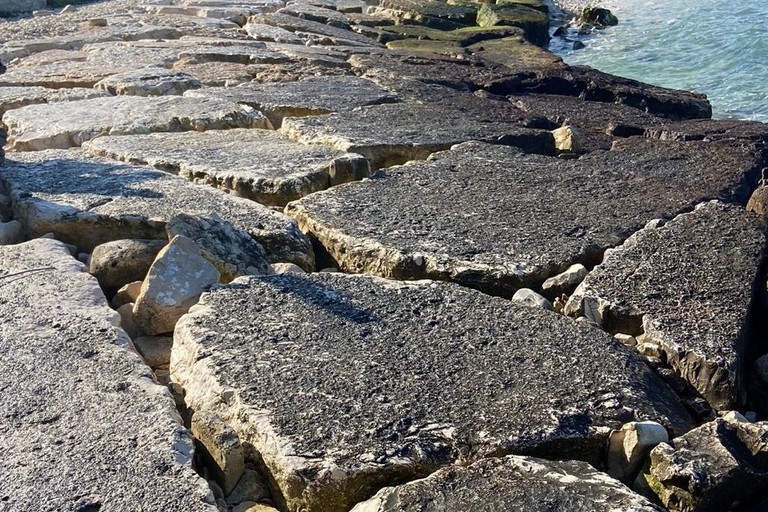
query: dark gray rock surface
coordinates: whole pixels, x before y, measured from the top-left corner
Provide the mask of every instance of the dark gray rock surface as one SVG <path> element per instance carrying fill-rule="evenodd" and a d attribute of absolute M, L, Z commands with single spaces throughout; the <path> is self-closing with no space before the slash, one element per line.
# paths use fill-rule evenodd
<path fill-rule="evenodd" d="M 570 461 L 563 462 L 516 456 L 485 459 L 466 467 L 456 466 L 443 469 L 422 480 L 411 482 L 402 486 L 385 488 L 374 497 L 354 507 L 351 512 L 419 512 L 424 511 L 463 512 L 505 512 L 511 510 L 518 512 L 550 512 L 554 510 L 573 512 L 652 512 L 661 510 L 616 480 L 582 462 Z"/>
<path fill-rule="evenodd" d="M 193 442 L 181 423 L 168 390 L 153 382 L 151 373 L 138 354 L 128 349 L 128 335 L 119 327 L 119 315 L 111 310 L 95 278 L 86 273 L 82 264 L 73 258 L 63 244 L 55 240 L 38 239 L 20 245 L 0 247 L 0 324 L 0 385 L 4 399 L 0 401 L 0 499 L 3 512 L 26 512 L 34 510 L 80 511 L 113 510 L 174 510 L 216 512 L 206 484 L 191 468 Z"/>
<path fill-rule="evenodd" d="M 289 204 L 286 212 L 298 220 L 302 230 L 318 238 L 344 270 L 403 279 L 427 278 L 449 280 L 509 298 L 519 287 L 537 288 L 543 281 L 576 263 L 597 264 L 604 250 L 617 245 L 654 218 L 670 218 L 708 198 L 745 203 L 763 161 L 747 149 L 722 143 L 680 143 L 628 138 L 616 151 L 591 153 L 577 160 L 562 160 L 543 156 L 523 154 L 513 148 L 471 142 L 439 154 L 424 162 L 414 162 L 377 173 L 363 182 L 348 184 L 318 193 Z"/>
<path fill-rule="evenodd" d="M 195 185 L 186 180 L 155 169 L 119 163 L 108 159 L 88 156 L 80 150 L 50 150 L 30 153 L 16 153 L 7 159 L 0 175 L 0 189 L 12 198 L 14 215 L 22 224 L 30 238 L 52 232 L 63 241 L 74 244 L 82 251 L 88 252 L 97 245 L 111 240 L 137 238 L 166 239 L 165 223 L 177 213 L 205 216 L 214 213 L 234 226 L 249 233 L 264 247 L 271 262 L 293 262 L 306 269 L 314 268 L 314 257 L 310 243 L 291 219 L 254 202 L 234 197 L 212 188 Z"/>
<path fill-rule="evenodd" d="M 149 164 L 166 171 L 172 172 L 200 184 L 208 184 L 226 191 L 233 195 L 253 200 L 263 204 L 283 206 L 288 202 L 331 186 L 366 177 L 370 172 L 369 164 L 362 156 L 337 151 L 325 146 L 308 146 L 291 141 L 278 133 L 267 130 L 237 129 L 233 131 L 218 131 L 171 133 L 161 133 L 131 136 L 101 137 L 85 143 L 83 148 L 88 152 L 138 164 Z"/>
<path fill-rule="evenodd" d="M 753 296 L 759 285 L 764 249 L 766 242 L 764 222 L 741 206 L 712 202 L 700 205 L 694 212 L 681 215 L 659 228 L 646 228 L 631 237 L 621 246 L 607 252 L 602 263 L 595 268 L 569 299 L 565 309 L 566 314 L 586 317 L 610 331 L 634 335 L 643 334 L 646 340 L 660 345 L 666 361 L 715 407 L 728 409 L 745 402 L 747 342 L 751 334 L 750 312 Z"/>
<path fill-rule="evenodd" d="M 277 26 L 295 33 L 305 41 L 310 40 L 322 44 L 328 43 L 353 45 L 376 46 L 376 42 L 367 37 L 346 29 L 307 19 L 303 19 L 284 13 L 267 13 L 253 16 L 249 18 L 249 22 Z"/>
<path fill-rule="evenodd" d="M 171 364 L 172 381 L 184 388 L 186 404 L 196 411 L 213 410 L 236 430 L 242 442 L 254 445 L 290 510 L 326 511 L 347 509 L 388 484 L 425 476 L 443 465 L 494 455 L 517 453 L 581 459 L 598 463 L 607 431 L 635 418 L 656 419 L 677 432 L 687 431 L 691 423 L 678 398 L 637 355 L 600 331 L 553 313 L 521 306 L 449 283 L 408 283 L 334 273 L 243 278 L 207 293 L 176 326 Z"/>

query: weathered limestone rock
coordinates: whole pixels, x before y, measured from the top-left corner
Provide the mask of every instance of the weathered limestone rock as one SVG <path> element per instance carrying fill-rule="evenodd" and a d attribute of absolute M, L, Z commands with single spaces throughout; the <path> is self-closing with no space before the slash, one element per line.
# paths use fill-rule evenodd
<path fill-rule="evenodd" d="M 542 288 L 543 294 L 548 297 L 553 298 L 558 297 L 563 294 L 570 294 L 584 279 L 588 273 L 587 269 L 581 264 L 578 263 L 571 266 L 563 272 L 544 281 Z"/>
<path fill-rule="evenodd" d="M 551 132 L 524 128 L 524 116 L 510 105 L 499 102 L 488 103 L 466 93 L 467 102 L 459 106 L 449 103 L 436 105 L 432 104 L 397 104 L 366 107 L 343 113 L 303 118 L 286 118 L 280 130 L 290 138 L 306 144 L 326 144 L 338 150 L 361 154 L 369 160 L 373 169 L 401 164 L 408 161 L 424 159 L 434 152 L 449 149 L 452 145 L 471 140 L 478 140 L 515 146 L 532 153 L 553 154 L 554 146 Z M 446 90 L 445 96 L 455 97 Z"/>
<path fill-rule="evenodd" d="M 408 38 L 423 40 L 444 41 L 456 42 L 462 46 L 466 46 L 488 40 L 522 35 L 522 30 L 516 27 L 504 26 L 482 27 L 468 27 L 447 31 L 416 25 L 395 25 L 393 26 L 379 27 L 381 34 L 378 39 L 384 43 L 396 40 Z"/>
<path fill-rule="evenodd" d="M 269 274 L 299 273 L 302 274 L 306 272 L 296 265 L 291 263 L 274 263 L 270 265 L 270 270 Z"/>
<path fill-rule="evenodd" d="M 134 240 L 117 240 L 96 246 L 93 250 L 90 258 L 89 271 L 95 277 L 103 288 L 120 288 L 134 281 L 142 281 L 159 251 L 168 243 L 164 240 Z"/>
<path fill-rule="evenodd" d="M 665 427 L 655 422 L 645 421 L 643 422 L 631 422 L 623 425 L 621 429 L 612 433 L 609 440 L 607 471 L 612 477 L 627 483 L 631 484 L 640 471 L 650 451 L 658 445 L 669 441 L 669 437 Z"/>
<path fill-rule="evenodd" d="M 281 14 L 286 14 L 300 18 L 330 25 L 349 30 L 350 26 L 349 18 L 345 14 L 332 9 L 301 3 L 291 3 L 277 12 Z"/>
<path fill-rule="evenodd" d="M 8 146 L 13 151 L 28 151 L 79 146 L 86 141 L 102 135 L 119 135 L 154 132 L 240 128 L 271 128 L 269 122 L 263 115 L 246 106 L 212 98 L 204 99 L 194 99 L 173 96 L 169 97 L 153 98 L 133 96 L 119 96 L 41 105 L 32 105 L 8 112 L 3 117 L 3 122 L 8 128 Z"/>
<path fill-rule="evenodd" d="M 611 429 L 634 419 L 661 421 L 678 433 L 691 423 L 673 392 L 636 355 L 599 330 L 573 322 L 561 316 L 521 306 L 451 284 L 426 282 L 408 283 L 334 273 L 315 273 L 243 278 L 205 294 L 176 327 L 171 364 L 172 381 L 184 389 L 186 404 L 195 411 L 213 411 L 235 430 L 242 444 L 250 444 L 260 455 L 289 511 L 345 510 L 393 481 L 419 478 L 458 460 L 471 461 L 488 454 L 525 453 L 595 461 Z"/>
<path fill-rule="evenodd" d="M 34 104 L 59 102 L 86 99 L 106 96 L 106 92 L 89 89 L 80 88 L 68 89 L 49 89 L 41 87 L 0 87 L 0 117 L 2 117 L 7 111 Z"/>
<path fill-rule="evenodd" d="M 302 4 L 311 5 L 333 9 L 340 12 L 347 13 L 360 13 L 367 9 L 370 4 L 362 0 L 290 0 L 288 4 Z"/>
<path fill-rule="evenodd" d="M 752 423 L 726 420 L 719 418 L 665 444 L 661 444 L 651 452 L 651 462 L 649 472 L 643 475 L 650 487 L 672 512 L 696 512 L 730 510 L 737 504 L 746 504 L 765 497 L 768 481 L 768 422 Z"/>
<path fill-rule="evenodd" d="M 118 315 L 110 309 L 96 281 L 58 240 L 37 239 L 20 245 L 0 247 L 0 266 L 3 274 L 0 289 L 0 321 L 1 325 L 0 387 L 8 398 L 0 401 L 0 450 L 3 461 L 0 471 L 0 491 L 6 511 L 40 510 L 41 506 L 55 510 L 180 510 L 202 512 L 215 512 L 205 482 L 191 469 L 193 443 L 180 421 L 166 388 L 153 383 L 148 369 L 135 353 L 127 348 L 128 338 L 118 326 Z"/>
<path fill-rule="evenodd" d="M 300 232 L 294 221 L 257 203 L 234 197 L 211 188 L 194 185 L 183 179 L 158 170 L 118 163 L 107 159 L 87 156 L 80 150 L 51 150 L 38 152 L 14 154 L 13 160 L 6 160 L 0 180 L 0 190 L 13 198 L 13 216 L 23 224 L 26 235 L 31 238 L 50 232 L 65 242 L 75 244 L 80 251 L 89 252 L 96 246 L 116 239 L 166 239 L 165 224 L 171 217 L 180 213 L 203 216 L 209 216 L 214 213 L 237 228 L 249 232 L 264 248 L 270 262 L 292 262 L 307 270 L 314 269 L 314 256 L 309 239 Z"/>
<path fill-rule="evenodd" d="M 282 206 L 305 195 L 343 183 L 368 177 L 370 170 L 369 162 L 360 155 L 344 153 L 322 146 L 308 146 L 294 142 L 273 131 L 238 129 L 232 131 L 218 131 L 150 134 L 134 136 L 100 137 L 84 144 L 84 149 L 88 152 L 134 163 L 149 164 L 199 183 L 213 186 L 225 190 L 233 195 L 257 201 L 263 204 Z"/>
<path fill-rule="evenodd" d="M 548 278 L 576 263 L 597 264 L 605 249 L 616 246 L 651 219 L 669 218 L 711 196 L 745 203 L 749 186 L 763 159 L 738 146 L 716 143 L 673 143 L 634 138 L 614 151 L 590 153 L 577 160 L 563 160 L 535 155 L 524 155 L 513 148 L 477 143 L 465 143 L 422 162 L 413 162 L 377 173 L 366 181 L 348 184 L 311 195 L 289 204 L 285 212 L 297 219 L 302 230 L 317 238 L 345 272 L 366 272 L 397 279 L 421 279 L 450 280 L 494 294 L 510 297 L 521 287 L 536 289 Z"/>
<path fill-rule="evenodd" d="M 744 368 L 750 325 L 748 317 L 754 289 L 758 284 L 763 251 L 766 242 L 764 223 L 741 207 L 717 202 L 701 204 L 694 212 L 681 215 L 659 228 L 643 229 L 631 237 L 620 247 L 607 251 L 603 262 L 592 271 L 568 301 L 564 313 L 574 316 L 585 316 L 609 331 L 644 335 L 645 340 L 658 344 L 666 361 L 717 409 L 727 409 L 744 402 Z"/>
<path fill-rule="evenodd" d="M 768 218 L 768 187 L 762 185 L 754 191 L 747 204 L 747 210 L 754 213 L 763 218 Z"/>
<path fill-rule="evenodd" d="M 279 27 L 294 33 L 304 41 L 311 41 L 315 44 L 324 45 L 335 45 L 339 44 L 352 45 L 375 46 L 375 42 L 367 37 L 346 29 L 307 19 L 303 19 L 284 13 L 267 13 L 253 16 L 248 19 L 248 23 L 266 24 Z"/>
<path fill-rule="evenodd" d="M 133 309 L 136 321 L 147 335 L 156 335 L 171 332 L 179 318 L 196 302 L 203 291 L 219 281 L 220 275 L 215 266 L 204 257 L 199 246 L 193 240 L 177 234 L 159 254 L 150 268 Z"/>
<path fill-rule="evenodd" d="M 145 68 L 140 70 L 116 74 L 102 80 L 95 84 L 95 88 L 107 91 L 111 94 L 116 95 L 151 96 L 182 95 L 185 91 L 202 87 L 202 83 L 194 77 L 186 73 L 162 68 Z"/>
<path fill-rule="evenodd" d="M 164 366 L 169 364 L 173 341 L 173 337 L 153 336 L 140 336 L 131 340 L 133 344 L 148 366 L 155 368 Z"/>
<path fill-rule="evenodd" d="M 24 236 L 22 226 L 17 220 L 12 220 L 8 222 L 0 223 L 0 245 L 7 245 L 16 244 L 24 241 Z"/>
<path fill-rule="evenodd" d="M 482 3 L 477 13 L 477 24 L 482 27 L 489 27 L 502 25 L 520 27 L 525 31 L 526 38 L 534 44 L 546 47 L 549 41 L 549 18 L 547 14 L 538 10 L 522 5 L 506 4 L 502 5 Z"/>
<path fill-rule="evenodd" d="M 345 76 L 329 76 L 308 78 L 300 81 L 269 84 L 252 83 L 237 87 L 211 88 L 191 92 L 184 95 L 191 98 L 215 98 L 250 106 L 264 114 L 275 128 L 279 128 L 284 118 L 290 116 L 310 116 L 347 111 L 363 106 L 395 102 L 396 98 L 380 87 L 365 79 Z"/>
<path fill-rule="evenodd" d="M 263 247 L 246 232 L 238 229 L 215 215 L 204 217 L 193 216 L 182 213 L 171 218 L 165 226 L 170 240 L 179 234 L 194 241 L 200 249 L 203 256 L 216 267 L 220 275 L 220 282 L 227 283 L 237 277 L 245 275 L 259 275 L 268 273 L 269 267 Z"/>
<path fill-rule="evenodd" d="M 128 303 L 135 303 L 136 300 L 140 292 L 142 281 L 135 281 L 125 285 L 118 290 L 111 302 L 112 307 L 116 309 Z"/>
<path fill-rule="evenodd" d="M 536 307 L 547 310 L 553 311 L 554 309 L 551 303 L 545 298 L 532 290 L 525 288 L 520 288 L 512 297 L 512 301 L 529 307 Z"/>
<path fill-rule="evenodd" d="M 450 30 L 466 26 L 475 25 L 478 6 L 473 6 L 469 4 L 453 5 L 436 0 L 383 0 L 378 3 L 386 15 L 395 19 L 404 24 L 418 24 L 441 30 Z"/>
<path fill-rule="evenodd" d="M 768 125 L 760 122 L 725 119 L 694 119 L 678 122 L 669 122 L 652 126 L 646 128 L 644 133 L 646 137 L 663 140 L 678 140 L 682 141 L 739 139 L 751 142 L 763 142 L 768 140 Z"/>
<path fill-rule="evenodd" d="M 129 302 L 120 306 L 116 310 L 120 317 L 120 326 L 132 340 L 144 336 L 146 334 L 141 326 L 137 322 L 133 312 L 134 302 Z"/>
<path fill-rule="evenodd" d="M 237 433 L 228 425 L 224 423 L 218 415 L 210 411 L 203 410 L 194 412 L 191 421 L 191 430 L 196 439 L 204 446 L 205 453 L 217 469 L 216 477 L 226 495 L 231 493 L 245 471 L 245 451 L 239 440 Z"/>
<path fill-rule="evenodd" d="M 292 32 L 280 27 L 259 23 L 249 20 L 243 28 L 248 35 L 255 40 L 289 44 L 302 44 L 305 42 Z"/>
<path fill-rule="evenodd" d="M 578 154 L 583 151 L 580 134 L 577 129 L 570 126 L 564 126 L 557 129 L 553 130 L 553 134 L 556 148 L 559 153 L 571 153 Z"/>
<path fill-rule="evenodd" d="M 461 512 L 471 510 L 514 510 L 518 512 L 535 512 L 546 510 L 548 505 L 560 510 L 591 512 L 654 512 L 660 510 L 644 498 L 634 493 L 619 482 L 596 470 L 586 463 L 574 461 L 550 461 L 531 457 L 508 456 L 481 460 L 469 466 L 455 466 L 442 469 L 426 478 L 396 487 L 388 487 L 381 490 L 372 498 L 355 506 L 351 512 L 410 512 L 416 510 L 441 510 L 447 512 Z"/>

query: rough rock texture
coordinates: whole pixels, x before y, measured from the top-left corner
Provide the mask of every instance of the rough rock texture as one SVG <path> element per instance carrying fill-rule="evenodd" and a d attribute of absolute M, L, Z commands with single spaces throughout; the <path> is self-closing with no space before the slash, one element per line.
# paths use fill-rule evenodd
<path fill-rule="evenodd" d="M 141 336 L 131 340 L 133 344 L 148 366 L 155 368 L 164 366 L 169 364 L 173 341 L 173 337 L 151 336 Z"/>
<path fill-rule="evenodd" d="M 197 183 L 212 185 L 237 196 L 257 201 L 263 204 L 283 206 L 288 202 L 331 186 L 364 178 L 370 174 L 369 164 L 362 156 L 342 153 L 323 146 L 308 146 L 291 141 L 278 133 L 265 130 L 237 129 L 233 131 L 218 131 L 150 134 L 133 136 L 101 137 L 83 144 L 86 151 L 138 164 L 148 164 L 177 174 Z"/>
<path fill-rule="evenodd" d="M 751 325 L 749 315 L 754 290 L 759 284 L 763 252 L 766 242 L 764 223 L 741 206 L 710 202 L 697 207 L 695 211 L 679 216 L 661 227 L 644 229 L 631 237 L 621 246 L 607 252 L 604 261 L 589 274 L 566 304 L 565 313 L 574 316 L 585 316 L 609 331 L 635 335 L 643 333 L 645 339 L 660 346 L 666 361 L 715 407 L 728 409 L 744 401 L 745 360 Z"/>
<path fill-rule="evenodd" d="M 137 323 L 146 334 L 155 335 L 172 332 L 177 320 L 196 303 L 201 293 L 220 280 L 220 275 L 215 266 L 203 256 L 201 248 L 192 240 L 184 236 L 177 235 L 171 241 L 158 255 L 149 270 L 133 309 L 133 313 Z"/>
<path fill-rule="evenodd" d="M 269 270 L 269 264 L 263 247 L 246 232 L 238 229 L 215 215 L 208 217 L 199 217 L 181 213 L 171 218 L 166 225 L 166 230 L 170 239 L 178 235 L 184 236 L 194 241 L 200 249 L 203 256 L 215 266 L 220 275 L 220 282 L 227 283 L 239 276 L 267 274 Z"/>
<path fill-rule="evenodd" d="M 443 469 L 422 480 L 383 489 L 369 500 L 355 506 L 351 512 L 407 512 L 426 511 L 463 512 L 469 511 L 500 512 L 511 510 L 519 512 L 544 512 L 555 510 L 574 512 L 652 512 L 661 510 L 644 498 L 585 463 L 573 461 L 559 462 L 519 456 L 507 456 L 502 458 L 485 459 L 466 467 L 456 466 Z"/>
<path fill-rule="evenodd" d="M 3 117 L 3 122 L 8 128 L 8 145 L 12 151 L 28 151 L 79 146 L 86 141 L 102 135 L 120 135 L 138 133 L 237 128 L 272 128 L 264 116 L 250 108 L 227 101 L 214 99 L 190 99 L 176 96 L 156 98 L 132 96 L 120 96 L 40 105 L 32 105 L 7 112 Z"/>
<path fill-rule="evenodd" d="M 0 16 L 10 16 L 24 13 L 28 13 L 37 10 L 42 9 L 46 7 L 46 0 L 4 0 L 3 4 L 0 7 Z"/>
<path fill-rule="evenodd" d="M 141 70 L 115 74 L 98 82 L 94 87 L 116 95 L 152 96 L 173 95 L 182 95 L 185 91 L 202 87 L 201 82 L 187 73 L 161 68 L 145 68 Z"/>
<path fill-rule="evenodd" d="M 208 216 L 214 213 L 234 226 L 251 234 L 264 248 L 270 262 L 292 262 L 308 270 L 314 269 L 314 256 L 310 242 L 291 219 L 253 202 L 233 197 L 211 188 L 197 186 L 185 180 L 154 169 L 118 163 L 107 159 L 87 156 L 80 150 L 50 150 L 38 152 L 14 154 L 6 163 L 0 176 L 0 191 L 13 198 L 13 214 L 23 225 L 28 236 L 35 237 L 51 232 L 63 241 L 76 245 L 81 251 L 90 252 L 95 246 L 112 240 L 137 238 L 166 239 L 165 224 L 170 218 L 182 212 L 192 215 Z"/>
<path fill-rule="evenodd" d="M 396 102 L 394 96 L 371 82 L 362 78 L 342 76 L 308 78 L 300 81 L 271 84 L 252 83 L 232 88 L 210 88 L 190 92 L 185 95 L 191 98 L 216 98 L 250 106 L 262 112 L 277 129 L 281 126 L 283 118 L 290 116 L 308 116 L 347 111 L 362 106 Z"/>
<path fill-rule="evenodd" d="M 244 278 L 205 294 L 176 327 L 171 364 L 172 380 L 184 389 L 186 404 L 195 411 L 213 410 L 259 453 L 288 510 L 343 510 L 394 482 L 426 476 L 440 466 L 488 455 L 527 453 L 589 460 L 597 464 L 609 429 L 636 418 L 659 420 L 676 432 L 687 431 L 691 422 L 676 396 L 638 357 L 606 334 L 553 313 L 527 308 L 451 284 L 392 282 L 369 276 L 317 273 Z"/>
<path fill-rule="evenodd" d="M 83 88 L 61 89 L 49 89 L 42 87 L 0 87 L 0 117 L 2 117 L 7 111 L 34 104 L 49 103 L 87 99 L 107 96 L 106 92 Z"/>
<path fill-rule="evenodd" d="M 159 251 L 168 243 L 163 240 L 133 240 L 117 240 L 96 246 L 92 252 L 89 264 L 89 272 L 96 277 L 103 288 L 119 288 L 135 281 L 142 281 Z"/>
<path fill-rule="evenodd" d="M 0 324 L 0 386 L 6 399 L 0 401 L 0 450 L 3 462 L 0 471 L 0 494 L 3 511 L 16 512 L 45 509 L 54 510 L 175 510 L 215 512 L 217 507 L 205 503 L 210 494 L 204 481 L 196 475 L 191 466 L 193 443 L 181 424 L 167 389 L 153 383 L 149 370 L 128 345 L 126 333 L 118 327 L 119 316 L 110 309 L 95 279 L 85 272 L 82 264 L 73 258 L 61 242 L 49 239 L 38 239 L 17 246 L 0 248 Z"/>
<path fill-rule="evenodd" d="M 525 155 L 512 148 L 470 142 L 421 162 L 414 162 L 377 173 L 366 181 L 348 184 L 305 197 L 288 205 L 286 212 L 298 220 L 302 230 L 315 236 L 346 271 L 371 273 L 391 278 L 450 280 L 494 294 L 510 297 L 521 286 L 536 289 L 548 278 L 576 263 L 596 263 L 605 249 L 617 245 L 653 218 L 671 217 L 709 197 L 745 203 L 761 159 L 743 148 L 724 144 L 663 142 L 634 138 L 612 152 L 595 152 L 579 159 L 567 161 L 535 155 Z"/>
<path fill-rule="evenodd" d="M 670 441 L 660 445 L 651 452 L 650 470 L 644 476 L 649 486 L 672 512 L 696 512 L 730 510 L 737 504 L 745 505 L 766 497 L 768 486 L 768 422 L 753 423 L 722 419 L 717 419 Z"/>

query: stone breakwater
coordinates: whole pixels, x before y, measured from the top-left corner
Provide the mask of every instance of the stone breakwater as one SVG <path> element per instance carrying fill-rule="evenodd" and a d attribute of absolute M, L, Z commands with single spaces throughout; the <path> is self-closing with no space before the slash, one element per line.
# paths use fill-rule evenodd
<path fill-rule="evenodd" d="M 766 245 L 768 126 L 753 122 L 710 120 L 711 106 L 702 95 L 656 87 L 564 63 L 547 51 L 550 4 L 537 0 L 501 0 L 491 3 L 392 0 L 120 0 L 45 11 L 43 2 L 16 0 L 10 4 L 36 13 L 0 21 L 0 111 L 6 154 L 0 169 L 0 443 L 0 511 L 125 511 L 129 510 L 363 512 L 403 510 L 760 511 L 768 507 L 768 346 L 766 342 Z"/>

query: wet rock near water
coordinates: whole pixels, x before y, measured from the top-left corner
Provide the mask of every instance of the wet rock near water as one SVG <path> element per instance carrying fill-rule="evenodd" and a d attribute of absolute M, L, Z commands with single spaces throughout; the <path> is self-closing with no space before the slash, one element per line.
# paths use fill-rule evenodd
<path fill-rule="evenodd" d="M 490 455 L 527 453 L 598 461 L 609 430 L 633 419 L 655 419 L 677 433 L 687 431 L 691 423 L 678 398 L 639 358 L 599 330 L 575 323 L 555 313 L 525 307 L 450 284 L 394 282 L 366 276 L 322 273 L 243 278 L 205 294 L 176 327 L 171 364 L 172 381 L 184 389 L 186 403 L 196 411 L 213 410 L 259 453 L 289 510 L 337 510 L 348 508 L 391 482 L 423 477 L 442 466 Z M 248 359 L 250 365 L 230 364 Z"/>

